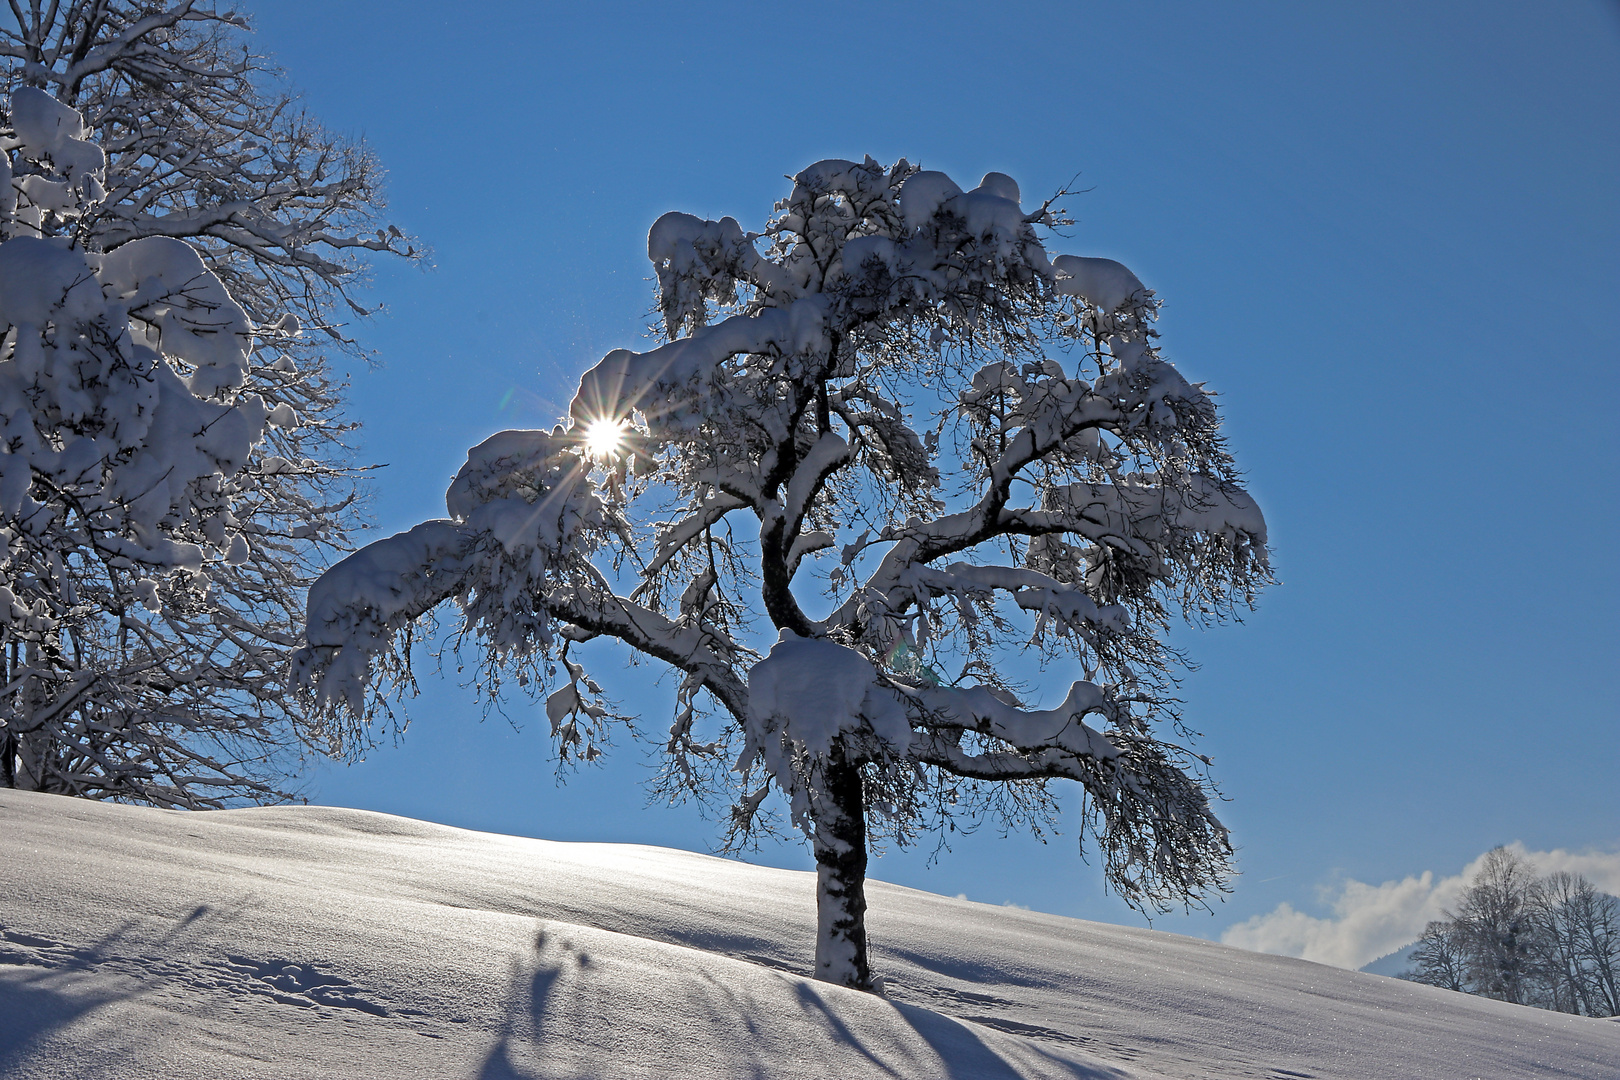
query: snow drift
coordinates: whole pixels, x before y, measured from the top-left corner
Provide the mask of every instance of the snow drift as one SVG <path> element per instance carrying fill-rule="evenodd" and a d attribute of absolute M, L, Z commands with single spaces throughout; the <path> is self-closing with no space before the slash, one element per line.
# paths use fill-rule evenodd
<path fill-rule="evenodd" d="M 815 918 L 813 876 L 652 847 L 558 843 L 464 831 L 380 814 L 313 806 L 184 814 L 0 790 L 0 827 L 9 842 L 0 869 L 0 1074 L 9 1078 L 464 1077 L 1126 1078 L 1133 1077 L 1613 1077 L 1620 1069 L 1620 1024 L 1543 1012 L 1163 933 L 975 904 L 874 882 L 869 889 L 874 968 L 888 979 L 887 999 L 808 980 Z"/>

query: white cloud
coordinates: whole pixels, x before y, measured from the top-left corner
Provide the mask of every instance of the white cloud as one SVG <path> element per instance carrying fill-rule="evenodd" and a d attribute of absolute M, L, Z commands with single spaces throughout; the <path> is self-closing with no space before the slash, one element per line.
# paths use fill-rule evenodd
<path fill-rule="evenodd" d="M 1541 874 L 1563 871 L 1583 876 L 1604 892 L 1620 897 L 1620 853 L 1573 853 L 1558 849 L 1551 852 L 1540 853 L 1526 852 L 1521 845 L 1515 844 L 1510 847 L 1530 860 Z"/>
<path fill-rule="evenodd" d="M 1351 879 L 1322 889 L 1322 901 L 1333 913 L 1324 919 L 1298 911 L 1288 903 L 1226 929 L 1221 936 L 1223 943 L 1251 950 L 1296 957 L 1352 969 L 1412 943 L 1430 920 L 1438 919 L 1454 903 L 1483 860 L 1483 853 L 1456 875 L 1437 879 L 1431 871 L 1375 886 Z M 1562 870 L 1582 875 L 1606 892 L 1620 895 L 1620 853 L 1574 853 L 1559 849 L 1548 852 L 1532 852 L 1516 842 L 1507 846 L 1544 874 Z"/>

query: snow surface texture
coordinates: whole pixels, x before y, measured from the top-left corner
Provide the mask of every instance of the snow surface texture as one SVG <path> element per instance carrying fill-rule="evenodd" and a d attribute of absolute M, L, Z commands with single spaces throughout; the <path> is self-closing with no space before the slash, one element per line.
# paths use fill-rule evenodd
<path fill-rule="evenodd" d="M 1158 932 L 992 907 L 872 882 L 873 963 L 888 980 L 888 1000 L 809 980 L 812 876 L 651 847 L 557 843 L 471 832 L 373 813 L 310 806 L 182 814 L 0 790 L 0 824 L 9 848 L 0 866 L 0 1075 L 8 1078 L 469 1077 L 636 1077 L 1201 1078 L 1567 1077 L 1608 1080 L 1620 1073 L 1620 1023 L 1564 1016 Z"/>

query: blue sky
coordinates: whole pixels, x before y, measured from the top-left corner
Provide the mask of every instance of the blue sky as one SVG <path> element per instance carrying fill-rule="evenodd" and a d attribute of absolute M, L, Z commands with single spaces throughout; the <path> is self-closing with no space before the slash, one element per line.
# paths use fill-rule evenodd
<path fill-rule="evenodd" d="M 359 331 L 382 365 L 352 372 L 362 460 L 382 463 L 370 512 L 385 533 L 443 514 L 442 491 L 470 446 L 500 428 L 549 425 L 565 408 L 579 373 L 612 347 L 637 347 L 652 299 L 645 230 L 666 209 L 761 224 L 793 172 L 822 157 L 909 158 L 970 183 L 990 169 L 1012 174 L 1031 198 L 1079 177 L 1069 252 L 1121 259 L 1164 299 L 1161 345 L 1187 376 L 1218 389 L 1231 443 L 1268 518 L 1280 581 L 1244 625 L 1176 634 L 1201 667 L 1185 683 L 1188 712 L 1216 766 L 1244 874 L 1216 914 L 1157 919 L 1156 926 L 1208 936 L 1284 902 L 1311 911 L 1333 882 L 1455 872 L 1489 846 L 1518 839 L 1532 849 L 1620 850 L 1620 755 L 1615 698 L 1620 265 L 1620 6 L 1603 2 L 1408 4 L 623 4 L 559 5 L 277 0 L 256 5 L 257 38 L 330 129 L 366 138 L 390 171 L 391 217 L 435 249 L 431 272 L 379 266 L 371 296 L 390 310 Z M 452 677 L 425 681 L 404 742 L 314 776 L 311 799 L 517 834 L 708 848 L 717 832 L 692 809 L 645 806 L 646 750 L 622 741 L 605 766 L 554 782 L 542 718 L 521 698 L 490 719 Z M 1138 921 L 1075 855 L 1071 834 L 1045 844 L 983 830 L 929 864 L 929 848 L 875 860 L 873 876 L 943 893 L 1108 921 Z M 671 707 L 655 668 L 613 666 L 603 681 L 656 731 Z M 758 861 L 808 867 L 803 851 L 762 850 Z"/>

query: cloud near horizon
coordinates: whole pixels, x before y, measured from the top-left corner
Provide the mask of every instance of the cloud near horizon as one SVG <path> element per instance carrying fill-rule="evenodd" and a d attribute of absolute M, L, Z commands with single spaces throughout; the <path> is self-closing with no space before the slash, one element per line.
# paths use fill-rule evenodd
<path fill-rule="evenodd" d="M 1331 917 L 1314 917 L 1283 903 L 1271 912 L 1228 927 L 1220 936 L 1223 943 L 1250 950 L 1301 958 L 1353 970 L 1414 942 L 1428 922 L 1439 918 L 1454 904 L 1485 858 L 1481 853 L 1457 875 L 1436 879 L 1432 871 L 1375 886 L 1351 879 L 1321 889 L 1321 900 L 1332 911 Z M 1583 876 L 1603 891 L 1620 896 L 1620 852 L 1571 853 L 1560 848 L 1549 852 L 1533 852 L 1516 842 L 1505 846 L 1532 864 L 1539 875 L 1563 870 Z"/>

